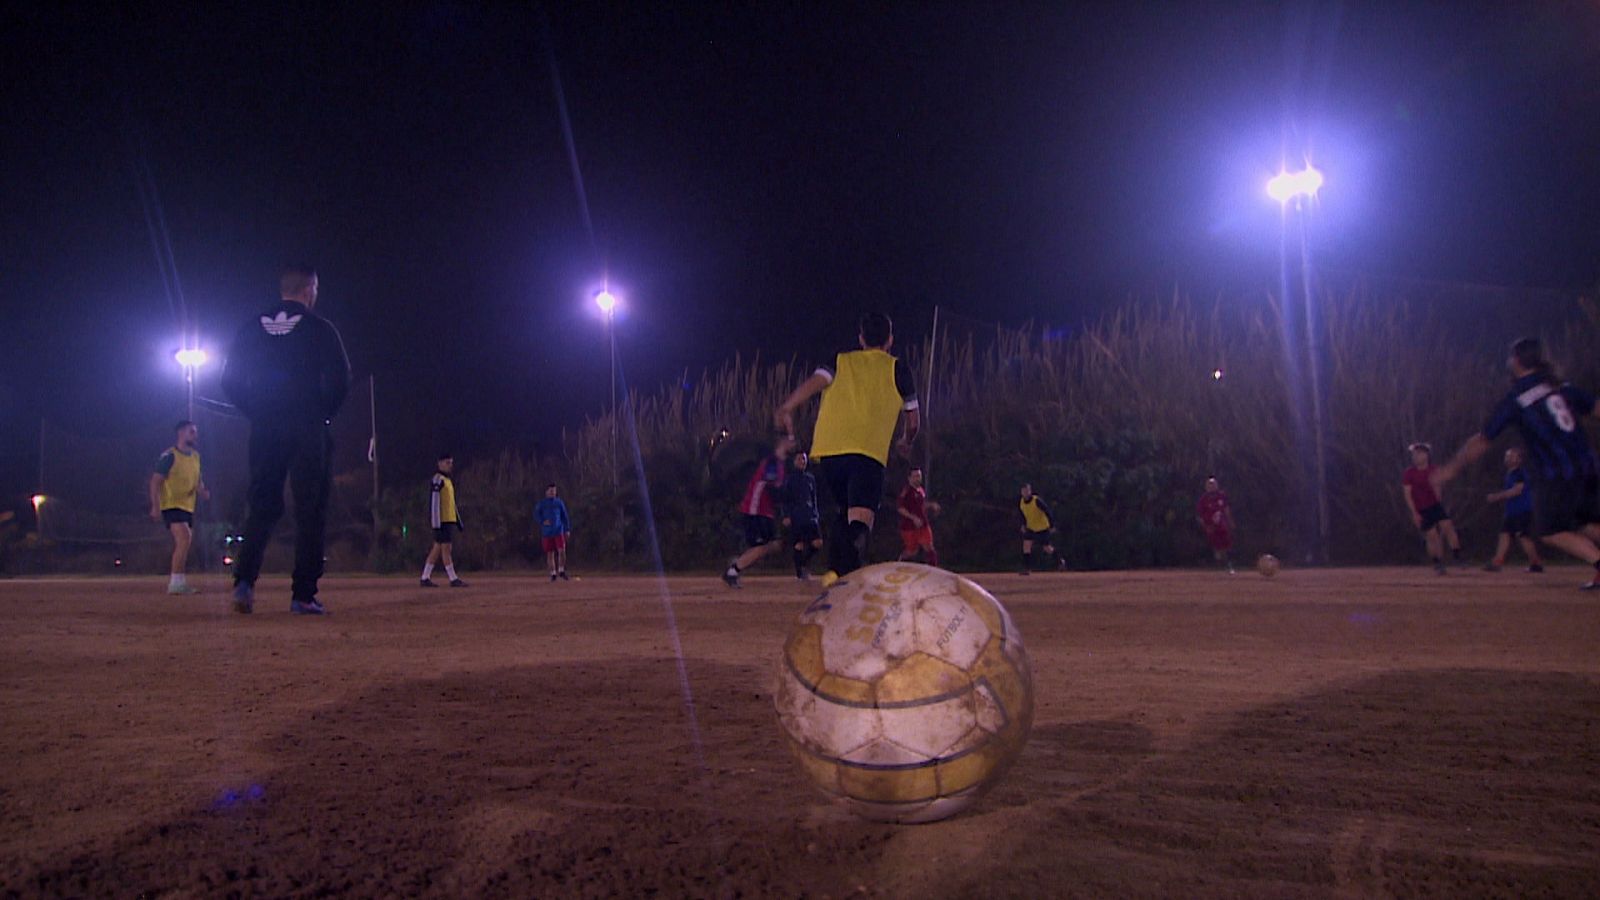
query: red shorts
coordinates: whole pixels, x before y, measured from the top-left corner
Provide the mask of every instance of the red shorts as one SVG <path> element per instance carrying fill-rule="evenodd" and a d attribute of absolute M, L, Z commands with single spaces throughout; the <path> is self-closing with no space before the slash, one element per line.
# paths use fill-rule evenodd
<path fill-rule="evenodd" d="M 904 551 L 908 554 L 914 553 L 920 548 L 933 546 L 933 534 L 930 526 L 915 530 L 901 530 L 900 534 L 902 539 Z"/>
<path fill-rule="evenodd" d="M 558 535 L 551 537 L 542 537 L 542 544 L 544 553 L 552 553 L 566 550 L 566 535 Z"/>
<path fill-rule="evenodd" d="M 1233 544 L 1230 530 L 1226 528 L 1207 529 L 1206 535 L 1209 545 L 1215 551 L 1226 551 L 1231 549 Z"/>

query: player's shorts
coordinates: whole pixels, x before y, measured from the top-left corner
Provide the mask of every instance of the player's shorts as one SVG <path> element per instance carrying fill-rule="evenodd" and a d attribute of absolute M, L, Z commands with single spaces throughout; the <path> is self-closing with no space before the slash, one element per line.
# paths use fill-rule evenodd
<path fill-rule="evenodd" d="M 1513 537 L 1527 537 L 1532 536 L 1532 525 L 1533 515 L 1531 511 L 1513 514 L 1505 516 L 1502 527 L 1502 532 Z"/>
<path fill-rule="evenodd" d="M 909 555 L 917 552 L 920 548 L 933 546 L 933 534 L 931 526 L 925 526 L 919 529 L 900 531 L 904 552 Z"/>
<path fill-rule="evenodd" d="M 1443 505 L 1438 503 L 1419 511 L 1421 522 L 1419 526 L 1420 530 L 1424 532 L 1431 530 L 1442 522 L 1449 521 L 1451 517 Z"/>
<path fill-rule="evenodd" d="M 543 552 L 547 553 L 554 553 L 566 550 L 566 534 L 542 537 L 541 541 Z"/>
<path fill-rule="evenodd" d="M 1588 525 L 1600 525 L 1600 478 L 1590 476 L 1573 479 L 1539 479 L 1533 481 L 1534 517 L 1538 533 L 1543 537 L 1563 532 L 1577 531 Z"/>
<path fill-rule="evenodd" d="M 808 543 L 821 539 L 820 524 L 815 520 L 792 522 L 789 532 L 791 543 Z"/>
<path fill-rule="evenodd" d="M 1214 551 L 1221 552 L 1231 550 L 1233 544 L 1231 532 L 1228 528 L 1214 528 L 1206 530 L 1206 535 L 1209 546 Z"/>
<path fill-rule="evenodd" d="M 193 525 L 194 515 L 191 511 L 175 508 L 161 509 L 162 520 L 164 524 L 168 526 L 175 524 Z"/>
<path fill-rule="evenodd" d="M 743 531 L 746 544 L 752 548 L 765 545 L 776 540 L 776 524 L 774 519 L 768 516 L 752 515 L 746 514 L 743 518 Z"/>
<path fill-rule="evenodd" d="M 1036 531 L 1025 531 L 1023 537 L 1024 541 L 1045 545 L 1051 545 L 1052 541 L 1051 539 L 1052 531 L 1048 529 Z"/>
<path fill-rule="evenodd" d="M 453 522 L 446 522 L 437 528 L 433 529 L 433 538 L 435 543 L 442 544 L 452 544 L 454 534 L 460 531 L 460 524 Z"/>
<path fill-rule="evenodd" d="M 875 459 L 861 454 L 845 454 L 820 458 L 818 462 L 822 481 L 826 483 L 840 510 L 841 517 L 847 508 L 865 508 L 876 512 L 882 502 L 885 478 L 885 467 Z"/>

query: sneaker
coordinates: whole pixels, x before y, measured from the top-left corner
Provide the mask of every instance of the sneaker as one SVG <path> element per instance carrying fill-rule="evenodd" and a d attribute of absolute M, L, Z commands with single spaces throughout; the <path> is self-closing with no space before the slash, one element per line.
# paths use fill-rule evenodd
<path fill-rule="evenodd" d="M 1234 566 L 1230 564 L 1227 568 L 1227 574 L 1233 575 L 1237 574 Z"/>
<path fill-rule="evenodd" d="M 812 574 L 808 571 L 800 571 L 796 573 L 797 580 L 804 582 L 808 582 L 812 581 Z"/>
<path fill-rule="evenodd" d="M 742 587 L 740 580 L 740 576 L 738 572 L 730 568 L 722 574 L 722 580 L 731 588 L 737 589 Z"/>
<path fill-rule="evenodd" d="M 253 586 L 242 582 L 235 584 L 232 595 L 232 608 L 236 613 L 245 614 L 252 614 L 254 597 Z"/>
<path fill-rule="evenodd" d="M 1595 591 L 1600 590 L 1600 576 L 1598 576 L 1589 582 L 1581 586 L 1579 590 L 1586 591 Z"/>
<path fill-rule="evenodd" d="M 437 587 L 436 583 L 430 578 L 425 577 L 419 580 L 419 585 L 424 588 L 430 588 Z"/>
<path fill-rule="evenodd" d="M 558 572 L 560 579 L 564 581 L 570 580 L 567 572 L 563 569 Z"/>
<path fill-rule="evenodd" d="M 1500 564 L 1493 562 L 1485 564 L 1481 569 L 1486 572 L 1499 572 L 1503 569 Z"/>
<path fill-rule="evenodd" d="M 1436 563 L 1434 567 L 1435 574 L 1439 576 L 1443 576 L 1447 574 L 1446 566 L 1442 563 Z"/>
<path fill-rule="evenodd" d="M 463 580 L 459 578 L 455 578 L 449 582 L 449 586 L 453 588 L 463 588 L 469 585 Z"/>
<path fill-rule="evenodd" d="M 552 583 L 556 582 L 558 578 L 558 573 L 550 573 L 549 579 Z"/>
<path fill-rule="evenodd" d="M 167 592 L 170 595 L 194 595 L 200 593 L 199 589 L 185 583 L 177 585 L 169 585 Z"/>
<path fill-rule="evenodd" d="M 297 615 L 326 615 L 330 614 L 318 600 L 314 598 L 307 600 L 291 600 L 290 613 Z"/>
<path fill-rule="evenodd" d="M 1024 569 L 1019 571 L 1019 575 L 1025 576 L 1029 576 L 1033 573 L 1028 569 Z"/>
<path fill-rule="evenodd" d="M 1065 559 L 1058 560 L 1057 571 L 1066 572 L 1068 567 Z"/>
<path fill-rule="evenodd" d="M 1545 570 L 1543 564 L 1530 564 L 1526 570 L 1529 573 L 1536 574 L 1543 573 Z"/>

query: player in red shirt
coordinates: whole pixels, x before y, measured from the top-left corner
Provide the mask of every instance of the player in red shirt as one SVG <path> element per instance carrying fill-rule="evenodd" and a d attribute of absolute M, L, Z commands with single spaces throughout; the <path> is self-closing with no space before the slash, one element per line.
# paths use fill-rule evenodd
<path fill-rule="evenodd" d="M 759 462 L 748 484 L 739 506 L 747 550 L 732 561 L 722 577 L 730 587 L 739 588 L 741 572 L 781 546 L 777 538 L 778 503 L 781 499 L 786 475 L 786 461 L 795 444 L 793 437 L 785 435 L 778 438 L 773 451 Z"/>
<path fill-rule="evenodd" d="M 1211 477 L 1206 481 L 1204 492 L 1197 503 L 1197 517 L 1217 561 L 1226 566 L 1228 574 L 1234 574 L 1235 570 L 1231 558 L 1235 525 L 1227 495 L 1220 488 L 1218 479 Z"/>
<path fill-rule="evenodd" d="M 1423 534 L 1429 555 L 1437 574 L 1442 575 L 1446 573 L 1441 543 L 1447 543 L 1457 564 L 1462 564 L 1460 541 L 1449 514 L 1440 501 L 1431 481 L 1435 468 L 1431 461 L 1431 447 L 1427 443 L 1417 442 L 1409 446 L 1413 465 L 1403 473 L 1402 493 L 1415 525 Z"/>
<path fill-rule="evenodd" d="M 897 501 L 899 528 L 903 546 L 899 559 L 903 561 L 915 558 L 920 552 L 924 553 L 927 565 L 938 566 L 938 556 L 934 545 L 930 514 L 937 512 L 938 504 L 927 502 L 922 468 L 913 468 L 909 474 L 907 483 Z"/>

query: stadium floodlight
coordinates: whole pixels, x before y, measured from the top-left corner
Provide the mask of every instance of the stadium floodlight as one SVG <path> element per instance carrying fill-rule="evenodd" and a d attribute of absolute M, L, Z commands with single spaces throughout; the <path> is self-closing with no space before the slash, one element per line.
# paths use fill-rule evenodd
<path fill-rule="evenodd" d="M 181 365 L 187 368 L 196 368 L 205 364 L 208 358 L 206 351 L 198 348 L 185 348 L 177 351 L 174 355 L 175 360 Z"/>
<path fill-rule="evenodd" d="M 45 495 L 41 493 L 31 496 L 31 502 L 36 514 L 40 508 L 45 503 L 47 499 Z"/>
<path fill-rule="evenodd" d="M 1222 369 L 1218 368 L 1213 371 L 1212 376 L 1215 381 L 1220 381 L 1224 377 L 1224 373 Z"/>
<path fill-rule="evenodd" d="M 1297 173 L 1284 171 L 1268 180 L 1266 188 L 1268 195 L 1273 199 L 1283 204 L 1299 197 L 1314 197 L 1325 181 L 1322 173 L 1314 167 L 1308 166 Z"/>
<path fill-rule="evenodd" d="M 609 317 L 614 311 L 617 304 L 617 297 L 608 290 L 602 290 L 594 295 L 594 302 L 601 312 L 605 314 Z"/>

